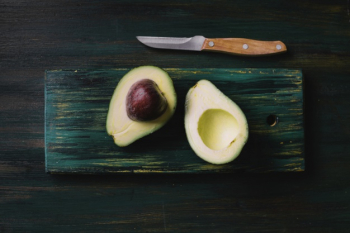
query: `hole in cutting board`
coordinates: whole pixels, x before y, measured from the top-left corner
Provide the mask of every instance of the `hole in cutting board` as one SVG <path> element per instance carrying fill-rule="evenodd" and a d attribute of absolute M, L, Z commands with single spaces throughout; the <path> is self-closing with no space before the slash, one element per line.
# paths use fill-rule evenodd
<path fill-rule="evenodd" d="M 278 122 L 278 117 L 276 115 L 270 114 L 272 115 L 269 115 L 266 119 L 267 124 L 271 126 L 271 127 L 275 126 Z"/>

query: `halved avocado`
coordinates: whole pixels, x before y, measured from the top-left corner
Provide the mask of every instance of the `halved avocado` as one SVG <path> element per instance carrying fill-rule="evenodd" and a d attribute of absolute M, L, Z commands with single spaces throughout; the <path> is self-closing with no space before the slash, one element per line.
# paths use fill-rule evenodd
<path fill-rule="evenodd" d="M 113 137 L 115 144 L 121 147 L 126 146 L 143 137 L 159 129 L 171 118 L 175 111 L 177 102 L 177 97 L 172 80 L 166 72 L 158 67 L 150 66 L 141 66 L 130 71 L 120 80 L 115 90 L 110 103 L 108 112 L 106 125 L 107 133 Z"/>
<path fill-rule="evenodd" d="M 187 138 L 191 147 L 198 156 L 209 163 L 216 164 L 222 164 L 230 162 L 238 156 L 246 143 L 248 138 L 248 124 L 245 115 L 236 103 L 226 96 L 210 82 L 206 80 L 201 80 L 189 90 L 186 97 L 185 114 L 185 126 Z"/>

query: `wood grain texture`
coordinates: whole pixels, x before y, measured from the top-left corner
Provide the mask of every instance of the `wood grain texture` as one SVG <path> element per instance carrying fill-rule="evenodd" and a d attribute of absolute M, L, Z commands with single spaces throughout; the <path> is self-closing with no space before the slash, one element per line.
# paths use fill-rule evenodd
<path fill-rule="evenodd" d="M 203 233 L 222 232 L 296 232 L 301 233 L 348 232 L 350 225 L 350 124 L 350 62 L 349 3 L 343 0 L 325 1 L 300 0 L 292 1 L 225 0 L 217 1 L 204 0 L 200 2 L 180 0 L 175 2 L 156 0 L 100 0 L 96 1 L 66 0 L 1 0 L 0 5 L 0 225 L 0 232 L 81 232 L 85 233 L 106 232 L 199 232 Z M 154 65 L 160 67 L 187 68 L 281 68 L 302 69 L 304 78 L 305 130 L 305 172 L 296 173 L 264 174 L 239 173 L 235 174 L 145 174 L 87 175 L 50 175 L 45 173 L 44 112 L 44 70 L 73 69 L 100 69 L 131 68 L 141 65 Z M 200 34 L 209 38 L 243 37 L 269 41 L 279 39 L 287 45 L 288 52 L 277 56 L 257 57 L 233 56 L 219 53 L 159 50 L 149 48 L 136 41 L 136 35 L 188 37 Z"/>
<path fill-rule="evenodd" d="M 223 52 L 237 55 L 256 56 L 269 55 L 283 53 L 287 51 L 287 47 L 283 42 L 279 41 L 262 41 L 250 39 L 240 38 L 216 38 L 214 39 L 206 38 L 203 44 L 202 49 L 204 51 L 208 51 Z"/>
<path fill-rule="evenodd" d="M 178 99 L 178 106 L 173 118 L 165 127 L 149 136 L 143 138 L 125 148 L 115 146 L 113 140 L 107 135 L 105 123 L 111 96 L 120 79 L 128 72 L 124 68 L 113 70 L 89 71 L 47 71 L 46 76 L 46 171 L 52 173 L 105 173 L 122 172 L 145 173 L 165 172 L 176 173 L 209 172 L 213 173 L 218 172 L 224 173 L 241 171 L 258 172 L 285 171 L 304 171 L 304 136 L 302 74 L 300 70 L 268 69 L 164 69 L 173 80 Z M 197 157 L 189 145 L 184 129 L 184 109 L 186 92 L 201 79 L 208 79 L 241 107 L 247 118 L 249 127 L 249 140 L 240 156 L 234 162 L 223 165 L 213 165 L 206 162 Z M 278 116 L 280 122 L 272 128 L 265 120 L 272 114 Z"/>

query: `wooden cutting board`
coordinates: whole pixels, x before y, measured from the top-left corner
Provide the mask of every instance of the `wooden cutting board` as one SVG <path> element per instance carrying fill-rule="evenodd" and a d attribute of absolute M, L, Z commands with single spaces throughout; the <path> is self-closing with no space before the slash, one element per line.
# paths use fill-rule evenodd
<path fill-rule="evenodd" d="M 58 70 L 46 72 L 45 101 L 45 143 L 46 171 L 50 173 L 115 173 L 120 172 L 153 173 L 227 173 L 240 171 L 253 172 L 288 171 L 301 171 L 305 170 L 304 161 L 303 90 L 302 70 L 278 69 L 165 69 L 173 80 L 178 99 L 177 109 L 173 117 L 164 127 L 150 135 L 145 137 L 126 147 L 122 148 L 115 145 L 112 139 L 106 132 L 105 125 L 110 99 L 119 81 L 130 69 L 114 69 L 112 70 L 82 70 L 68 71 Z M 247 118 L 249 126 L 249 139 L 240 156 L 232 162 L 224 165 L 213 165 L 206 162 L 197 157 L 190 147 L 186 137 L 184 126 L 184 105 L 186 93 L 197 81 L 202 79 L 209 80 L 240 106 Z M 270 121 L 274 119 L 272 115 L 278 117 L 278 123 L 272 126 Z"/>

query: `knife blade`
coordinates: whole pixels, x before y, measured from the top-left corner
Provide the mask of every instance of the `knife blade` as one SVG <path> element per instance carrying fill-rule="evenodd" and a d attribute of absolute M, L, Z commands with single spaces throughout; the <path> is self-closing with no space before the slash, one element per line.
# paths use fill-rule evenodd
<path fill-rule="evenodd" d="M 258 56 L 265 55 L 282 53 L 287 51 L 287 47 L 283 42 L 279 41 L 265 41 L 241 38 L 214 38 L 212 39 L 201 36 L 196 36 L 187 38 L 169 37 L 160 37 L 140 36 L 135 37 L 142 43 L 149 47 L 161 49 L 189 50 L 194 51 L 204 51 L 221 52 L 233 54 L 237 55 Z"/>

